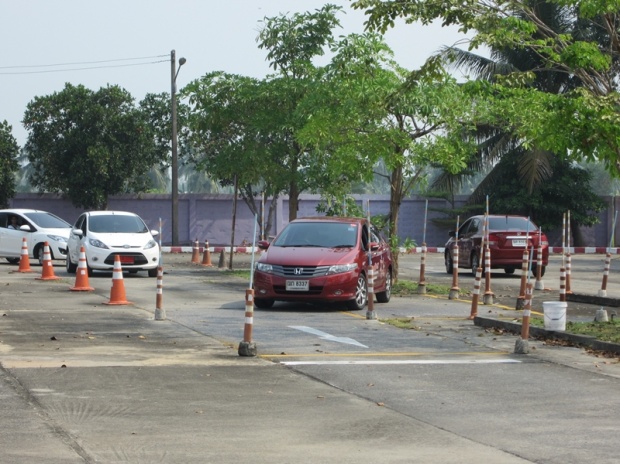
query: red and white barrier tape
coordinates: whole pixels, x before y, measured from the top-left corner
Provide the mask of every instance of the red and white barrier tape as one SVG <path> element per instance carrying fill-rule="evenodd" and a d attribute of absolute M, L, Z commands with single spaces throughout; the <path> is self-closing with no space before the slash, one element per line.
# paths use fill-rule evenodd
<path fill-rule="evenodd" d="M 570 247 L 565 250 L 573 254 L 605 254 L 609 251 L 610 254 L 620 254 L 620 248 L 616 247 L 612 248 L 602 247 Z M 193 253 L 193 246 L 162 246 L 162 253 Z M 248 246 L 233 247 L 233 253 L 252 253 L 254 247 Z M 230 246 L 214 246 L 209 248 L 212 253 L 220 253 L 221 251 L 230 252 Z M 445 247 L 426 247 L 426 253 L 445 253 Z M 410 249 L 400 248 L 401 253 L 410 254 L 422 252 L 422 247 L 417 247 Z M 549 247 L 550 254 L 562 254 L 562 247 Z M 204 253 L 204 247 L 199 247 L 199 252 Z M 256 246 L 254 248 L 255 253 L 261 251 Z"/>

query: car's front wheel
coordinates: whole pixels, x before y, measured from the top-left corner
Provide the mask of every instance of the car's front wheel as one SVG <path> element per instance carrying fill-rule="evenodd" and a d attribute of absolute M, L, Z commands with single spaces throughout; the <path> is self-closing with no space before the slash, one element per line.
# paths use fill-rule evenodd
<path fill-rule="evenodd" d="M 388 271 L 387 276 L 386 274 L 385 289 L 383 292 L 379 292 L 376 294 L 377 300 L 380 303 L 388 303 L 391 297 L 392 280 L 391 271 Z"/>
<path fill-rule="evenodd" d="M 67 273 L 71 274 L 75 274 L 76 273 L 77 265 L 71 261 L 70 254 L 71 253 L 67 252 L 66 261 L 66 269 Z"/>
<path fill-rule="evenodd" d="M 351 300 L 347 302 L 349 309 L 356 311 L 362 310 L 366 305 L 368 301 L 368 296 L 366 276 L 360 273 L 357 280 L 355 299 Z"/>
<path fill-rule="evenodd" d="M 39 265 L 43 265 L 44 257 L 44 246 L 43 244 L 39 244 L 35 249 L 33 254 L 38 261 Z M 51 251 L 50 254 L 51 256 Z"/>
<path fill-rule="evenodd" d="M 274 304 L 274 300 L 272 299 L 254 299 L 254 304 L 257 308 L 262 309 L 270 309 Z"/>
<path fill-rule="evenodd" d="M 149 269 L 148 272 L 148 276 L 151 277 L 157 277 L 158 273 L 158 268 L 153 268 L 155 269 Z"/>
<path fill-rule="evenodd" d="M 18 264 L 20 262 L 20 258 L 6 258 L 7 261 L 11 264 Z"/>
<path fill-rule="evenodd" d="M 477 253 L 473 253 L 471 259 L 471 273 L 473 277 L 475 277 L 477 272 L 477 270 L 480 265 L 479 257 Z"/>
<path fill-rule="evenodd" d="M 444 260 L 446 272 L 448 274 L 453 274 L 454 269 L 452 257 L 450 251 L 446 251 L 445 255 L 444 256 Z"/>

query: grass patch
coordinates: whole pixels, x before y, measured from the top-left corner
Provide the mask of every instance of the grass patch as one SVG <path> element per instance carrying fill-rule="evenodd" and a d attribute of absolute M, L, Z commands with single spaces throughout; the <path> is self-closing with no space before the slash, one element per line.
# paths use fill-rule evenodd
<path fill-rule="evenodd" d="M 393 285 L 392 291 L 392 295 L 397 296 L 403 296 L 418 295 L 418 283 L 402 279 L 397 282 Z M 441 295 L 448 295 L 450 291 L 450 287 L 449 286 L 433 284 L 426 284 L 426 292 L 430 294 Z"/>
<path fill-rule="evenodd" d="M 250 271 L 248 270 L 228 270 L 228 269 L 224 271 L 226 275 L 234 277 L 242 278 L 246 280 L 250 280 Z"/>
<path fill-rule="evenodd" d="M 620 343 L 620 321 L 598 322 L 572 322 L 570 321 L 566 323 L 566 332 L 568 333 L 589 336 L 593 337 L 601 341 L 616 343 Z M 538 327 L 544 327 L 544 318 L 530 318 L 530 325 Z"/>
<path fill-rule="evenodd" d="M 420 330 L 422 327 L 414 325 L 414 318 L 410 318 L 404 317 L 406 318 L 394 318 L 380 319 L 380 322 L 388 324 L 402 329 L 415 330 Z"/>
<path fill-rule="evenodd" d="M 392 286 L 392 296 L 406 296 L 417 295 L 418 288 L 418 284 L 419 283 L 405 280 L 400 280 Z M 426 284 L 426 293 L 438 295 L 449 295 L 450 290 L 449 286 L 433 284 Z M 242 278 L 246 280 L 250 280 L 250 269 L 225 269 L 221 271 L 228 276 Z"/>

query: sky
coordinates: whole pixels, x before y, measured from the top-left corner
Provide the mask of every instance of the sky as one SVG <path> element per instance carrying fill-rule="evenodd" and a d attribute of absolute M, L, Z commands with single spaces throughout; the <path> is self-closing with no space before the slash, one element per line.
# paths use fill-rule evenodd
<path fill-rule="evenodd" d="M 70 0 L 0 0 L 2 58 L 0 62 L 0 121 L 6 120 L 13 128 L 12 133 L 22 147 L 28 135 L 21 123 L 27 104 L 37 97 L 61 91 L 67 83 L 84 86 L 95 91 L 107 85 L 118 85 L 130 92 L 137 102 L 148 93 L 171 92 L 171 50 L 175 50 L 177 59 L 184 57 L 187 62 L 178 70 L 177 89 L 213 70 L 261 78 L 270 73 L 265 51 L 258 48 L 256 38 L 264 18 L 289 13 L 313 11 L 328 3 L 342 6 L 345 10 L 338 16 L 343 28 L 336 31 L 336 36 L 363 32 L 365 17 L 362 11 L 352 9 L 350 0 L 112 0 L 99 1 Z M 385 38 L 400 65 L 412 70 L 422 65 L 426 59 L 444 45 L 452 45 L 465 38 L 454 28 L 443 28 L 439 25 L 426 26 L 397 22 L 396 27 L 386 33 Z"/>

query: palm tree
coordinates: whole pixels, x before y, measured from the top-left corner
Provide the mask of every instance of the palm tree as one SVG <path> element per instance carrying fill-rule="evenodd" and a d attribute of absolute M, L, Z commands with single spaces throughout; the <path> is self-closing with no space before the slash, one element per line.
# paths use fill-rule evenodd
<path fill-rule="evenodd" d="M 473 191 L 468 200 L 469 204 L 483 204 L 485 197 L 506 174 L 506 169 L 502 169 L 503 163 L 512 164 L 516 161 L 518 177 L 529 193 L 553 177 L 554 168 L 571 164 L 566 159 L 548 151 L 524 147 L 519 139 L 513 136 L 506 128 L 490 126 L 478 126 L 475 135 L 478 146 L 477 155 L 470 160 L 466 168 L 458 174 L 452 175 L 444 171 L 439 174 L 431 184 L 431 190 L 446 191 L 453 195 L 459 192 L 465 181 L 476 173 L 489 171 Z M 558 94 L 569 92 L 582 84 L 578 78 L 559 69 L 549 68 L 542 59 L 529 48 L 506 49 L 492 48 L 489 58 L 453 47 L 444 47 L 438 54 L 449 67 L 472 75 L 478 79 L 494 82 L 501 76 L 505 76 L 515 72 L 530 71 L 534 76 L 530 86 L 540 91 Z M 569 8 L 553 3 L 532 3 L 532 8 L 540 20 L 547 27 L 558 33 L 584 37 L 604 43 L 604 33 L 590 24 L 581 21 Z"/>

